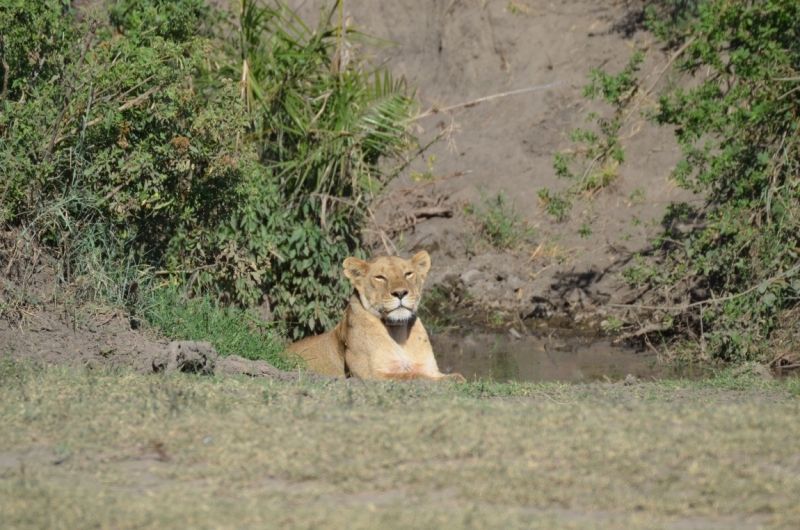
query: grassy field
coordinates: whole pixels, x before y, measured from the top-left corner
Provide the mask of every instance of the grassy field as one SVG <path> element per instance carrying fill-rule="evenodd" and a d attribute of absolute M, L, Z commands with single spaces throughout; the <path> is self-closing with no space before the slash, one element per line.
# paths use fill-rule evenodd
<path fill-rule="evenodd" d="M 800 528 L 800 379 L 774 383 L 725 377 L 701 383 L 665 382 L 627 386 L 604 384 L 581 386 L 476 383 L 457 385 L 277 382 L 264 379 L 213 378 L 39 369 L 6 363 L 0 367 L 0 510 L 4 528 L 529 528 L 667 529 Z"/>

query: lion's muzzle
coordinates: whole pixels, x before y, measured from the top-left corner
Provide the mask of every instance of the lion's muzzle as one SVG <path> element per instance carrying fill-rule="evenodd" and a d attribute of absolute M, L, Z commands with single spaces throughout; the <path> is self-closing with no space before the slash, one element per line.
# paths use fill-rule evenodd
<path fill-rule="evenodd" d="M 414 319 L 416 315 L 416 306 L 415 301 L 410 297 L 404 295 L 403 297 L 394 296 L 392 300 L 385 303 L 383 307 L 384 311 L 384 315 L 383 319 L 386 324 L 391 325 L 396 325 L 408 323 Z"/>

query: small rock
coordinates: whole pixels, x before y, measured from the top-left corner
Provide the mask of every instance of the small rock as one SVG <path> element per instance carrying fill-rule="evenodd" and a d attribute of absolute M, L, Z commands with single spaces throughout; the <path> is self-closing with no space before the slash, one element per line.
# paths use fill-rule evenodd
<path fill-rule="evenodd" d="M 575 288 L 570 291 L 563 299 L 568 303 L 569 306 L 574 306 L 578 304 L 583 300 L 583 294 L 580 288 Z"/>
<path fill-rule="evenodd" d="M 733 370 L 732 375 L 734 377 L 740 377 L 753 376 L 764 380 L 765 381 L 773 381 L 774 377 L 769 368 L 762 364 L 755 362 L 748 362 Z"/>
<path fill-rule="evenodd" d="M 543 297 L 534 295 L 530 298 L 532 305 L 532 310 L 528 312 L 529 313 L 522 318 L 530 318 L 545 319 L 549 318 L 553 315 L 555 307 L 550 301 Z"/>
<path fill-rule="evenodd" d="M 629 373 L 623 381 L 623 385 L 626 386 L 630 386 L 638 384 L 639 382 L 637 378 L 631 374 L 630 375 Z"/>
<path fill-rule="evenodd" d="M 173 341 L 167 345 L 163 351 L 152 360 L 153 372 L 181 372 L 208 375 L 213 374 L 218 356 L 217 352 L 209 342 L 182 341 Z"/>
<path fill-rule="evenodd" d="M 460 279 L 463 284 L 467 286 L 474 282 L 481 274 L 478 270 L 473 269 L 461 274 Z"/>
<path fill-rule="evenodd" d="M 410 247 L 413 252 L 418 252 L 424 250 L 432 254 L 437 251 L 441 250 L 441 245 L 438 239 L 431 239 L 429 234 L 424 237 L 417 243 Z"/>

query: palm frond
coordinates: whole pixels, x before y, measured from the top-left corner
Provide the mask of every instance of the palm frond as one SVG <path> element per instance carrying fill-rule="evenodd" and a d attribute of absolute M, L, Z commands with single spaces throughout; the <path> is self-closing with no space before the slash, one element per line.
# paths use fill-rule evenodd
<path fill-rule="evenodd" d="M 214 74 L 218 78 L 241 79 L 243 84 L 242 90 L 252 114 L 252 134 L 247 138 L 258 143 L 262 163 L 271 168 L 275 177 L 292 189 L 295 197 L 317 192 L 354 198 L 362 193 L 361 184 L 365 179 L 384 183 L 390 176 L 381 171 L 382 161 L 400 156 L 412 143 L 407 124 L 416 103 L 401 79 L 394 79 L 386 68 L 371 69 L 364 60 L 349 60 L 342 71 L 337 70 L 339 46 L 378 41 L 349 27 L 344 40 L 339 27 L 331 25 L 338 3 L 334 3 L 323 14 L 319 25 L 314 31 L 284 4 L 267 5 L 257 0 L 242 0 L 234 24 L 238 38 L 229 40 L 231 48 L 224 55 L 238 58 L 237 62 L 218 60 L 219 68 Z"/>

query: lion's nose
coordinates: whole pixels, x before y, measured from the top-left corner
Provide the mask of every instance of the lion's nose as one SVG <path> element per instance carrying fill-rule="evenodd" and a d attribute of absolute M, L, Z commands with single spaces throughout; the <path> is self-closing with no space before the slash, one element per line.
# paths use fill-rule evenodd
<path fill-rule="evenodd" d="M 409 291 L 407 290 L 394 290 L 396 291 L 392 291 L 392 295 L 398 298 L 398 299 L 402 300 L 403 297 L 407 295 Z"/>

